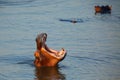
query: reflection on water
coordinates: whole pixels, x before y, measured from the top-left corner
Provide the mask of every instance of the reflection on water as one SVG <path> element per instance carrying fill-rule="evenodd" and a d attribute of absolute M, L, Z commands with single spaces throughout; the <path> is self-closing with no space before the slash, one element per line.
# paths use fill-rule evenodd
<path fill-rule="evenodd" d="M 65 80 L 65 75 L 63 74 L 59 71 L 59 67 L 43 67 L 37 68 L 36 66 L 35 71 L 35 76 L 36 76 L 35 80 Z"/>

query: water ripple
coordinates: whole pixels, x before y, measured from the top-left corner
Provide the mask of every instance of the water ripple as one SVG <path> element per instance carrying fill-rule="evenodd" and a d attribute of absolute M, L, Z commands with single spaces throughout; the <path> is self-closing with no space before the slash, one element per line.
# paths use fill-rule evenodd
<path fill-rule="evenodd" d="M 82 57 L 76 56 L 72 56 L 70 57 L 74 57 L 80 60 L 86 60 L 91 61 L 89 60 L 96 62 L 109 63 L 109 64 L 112 63 L 103 59 L 100 59 L 88 57 Z"/>
<path fill-rule="evenodd" d="M 0 5 L 4 5 L 7 6 L 10 5 L 8 6 L 17 5 L 21 5 L 29 3 L 34 1 L 36 0 L 0 0 Z"/>

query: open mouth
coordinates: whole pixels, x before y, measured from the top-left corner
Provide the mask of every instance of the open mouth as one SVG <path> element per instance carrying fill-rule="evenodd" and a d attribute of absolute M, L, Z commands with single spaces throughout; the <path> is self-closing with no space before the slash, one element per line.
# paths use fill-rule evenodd
<path fill-rule="evenodd" d="M 37 47 L 37 49 L 41 51 L 41 53 L 43 56 L 49 58 L 47 59 L 53 58 L 58 60 L 62 60 L 65 56 L 66 54 L 66 50 L 62 48 L 60 51 L 54 50 L 48 47 L 45 43 L 47 39 L 47 34 L 46 33 L 42 33 L 38 35 L 36 39 Z"/>
<path fill-rule="evenodd" d="M 37 49 L 34 54 L 35 58 L 34 64 L 39 67 L 42 66 L 55 66 L 61 61 L 65 58 L 66 54 L 67 53 L 65 49 L 62 48 L 60 51 L 55 50 L 48 47 L 45 43 L 47 39 L 47 34 L 45 33 L 40 33 L 42 34 L 38 34 L 38 36 L 36 38 L 36 45 Z"/>
<path fill-rule="evenodd" d="M 45 48 L 41 48 L 42 55 L 43 53 L 45 56 L 50 58 L 50 57 L 60 60 L 64 59 L 64 58 L 66 55 L 66 50 L 63 49 L 63 48 L 59 51 L 51 49 L 52 48 L 46 48 L 48 49 Z"/>

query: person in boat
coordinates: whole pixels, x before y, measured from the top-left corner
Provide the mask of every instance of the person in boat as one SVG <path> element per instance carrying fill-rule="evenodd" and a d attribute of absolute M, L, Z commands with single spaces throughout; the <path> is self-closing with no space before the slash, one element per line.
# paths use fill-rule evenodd
<path fill-rule="evenodd" d="M 42 34 L 38 34 L 38 36 L 36 38 L 36 44 L 37 48 L 35 52 L 34 53 L 35 58 L 34 63 L 36 67 L 47 66 L 56 66 L 59 62 L 63 60 L 66 55 L 66 50 L 62 48 L 60 51 L 55 50 L 48 47 L 45 42 L 46 42 L 47 38 L 47 34 L 45 33 L 40 33 Z"/>

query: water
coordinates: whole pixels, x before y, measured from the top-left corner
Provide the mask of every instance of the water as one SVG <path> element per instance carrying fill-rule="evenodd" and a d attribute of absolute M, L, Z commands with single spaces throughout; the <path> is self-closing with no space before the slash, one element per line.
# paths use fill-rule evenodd
<path fill-rule="evenodd" d="M 120 23 L 120 11 L 119 6 L 120 0 L 92 0 L 88 1 L 82 0 L 29 0 L 0 0 L 0 80 L 120 80 Z M 38 69 L 34 67 L 33 62 L 34 59 L 33 54 L 36 48 L 35 40 L 36 36 L 40 32 L 46 32 L 48 35 L 47 44 L 54 49 L 60 50 L 63 46 L 67 51 L 67 56 L 63 61 L 59 63 L 58 67 L 49 67 L 51 68 L 44 67 Z M 99 15 L 94 15 L 94 6 L 97 5 L 108 5 L 106 4 L 112 5 L 112 15 L 107 14 L 103 15 L 97 14 Z M 68 21 L 73 19 L 80 21 L 74 24 Z M 69 20 L 67 21 L 60 21 L 60 19 L 65 20 Z"/>

